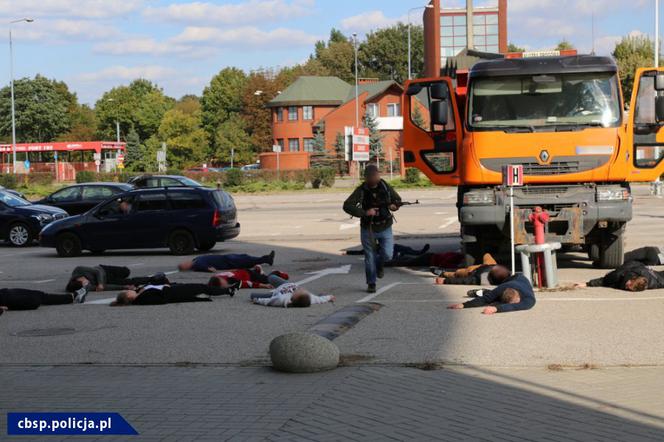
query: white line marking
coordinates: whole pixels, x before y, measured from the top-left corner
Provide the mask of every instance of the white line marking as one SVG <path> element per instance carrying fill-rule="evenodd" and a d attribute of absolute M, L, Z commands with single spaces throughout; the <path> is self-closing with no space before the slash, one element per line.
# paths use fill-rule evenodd
<path fill-rule="evenodd" d="M 446 212 L 435 212 L 435 215 L 440 215 L 438 216 L 442 215 L 446 215 L 448 213 Z"/>
<path fill-rule="evenodd" d="M 136 267 L 143 266 L 146 264 L 141 262 L 142 263 L 137 263 L 127 264 L 127 267 Z"/>
<path fill-rule="evenodd" d="M 337 274 L 346 274 L 350 273 L 351 267 L 350 263 L 349 265 L 344 265 L 339 267 L 333 268 L 324 269 L 319 271 L 307 273 L 308 274 L 313 275 L 300 281 L 295 284 L 302 285 L 308 283 L 321 278 L 328 275 Z"/>
<path fill-rule="evenodd" d="M 447 195 L 440 198 L 444 200 L 448 199 L 451 199 L 457 196 L 454 194 L 449 194 L 451 195 Z"/>
<path fill-rule="evenodd" d="M 164 272 L 165 275 L 171 275 L 177 273 L 179 273 L 179 270 L 173 270 L 175 271 Z"/>
<path fill-rule="evenodd" d="M 448 227 L 457 222 L 457 217 L 455 216 L 456 217 L 451 217 L 446 219 L 446 222 L 439 227 L 439 229 L 444 229 Z"/>
<path fill-rule="evenodd" d="M 56 281 L 56 279 L 47 279 L 45 280 L 36 280 L 38 281 L 32 280 L 8 280 L 0 281 L 2 283 L 15 283 L 36 284 L 42 284 L 50 282 Z"/>
<path fill-rule="evenodd" d="M 397 286 L 404 284 L 400 282 L 396 282 L 383 287 L 382 287 L 375 293 L 369 295 L 357 301 L 356 302 L 356 303 L 360 303 L 367 302 Z"/>
<path fill-rule="evenodd" d="M 352 229 L 360 226 L 360 220 L 358 220 L 352 223 L 343 223 L 339 226 L 339 230 L 345 230 Z"/>

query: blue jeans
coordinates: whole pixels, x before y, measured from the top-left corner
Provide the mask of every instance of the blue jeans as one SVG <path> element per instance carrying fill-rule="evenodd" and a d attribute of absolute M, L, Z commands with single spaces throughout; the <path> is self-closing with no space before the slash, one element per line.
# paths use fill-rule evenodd
<path fill-rule="evenodd" d="M 361 241 L 364 252 L 365 260 L 365 266 L 366 280 L 367 284 L 375 284 L 377 276 L 378 269 L 382 269 L 385 261 L 391 261 L 394 249 L 394 241 L 391 227 L 379 232 L 373 232 L 368 228 L 361 228 Z"/>

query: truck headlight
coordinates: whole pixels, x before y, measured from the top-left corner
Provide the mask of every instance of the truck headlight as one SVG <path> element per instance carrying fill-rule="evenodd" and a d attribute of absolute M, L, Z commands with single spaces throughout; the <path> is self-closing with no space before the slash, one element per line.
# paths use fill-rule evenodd
<path fill-rule="evenodd" d="M 482 189 L 470 191 L 464 194 L 463 201 L 464 205 L 494 205 L 496 201 L 495 194 L 494 190 L 488 189 Z"/>
<path fill-rule="evenodd" d="M 622 201 L 630 199 L 630 192 L 628 189 L 620 187 L 598 187 L 596 192 L 598 202 L 605 201 Z"/>

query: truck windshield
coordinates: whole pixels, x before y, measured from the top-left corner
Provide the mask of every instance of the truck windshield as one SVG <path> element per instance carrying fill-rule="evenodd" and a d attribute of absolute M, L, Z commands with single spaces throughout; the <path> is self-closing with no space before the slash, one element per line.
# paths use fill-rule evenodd
<path fill-rule="evenodd" d="M 516 130 L 521 131 L 552 130 L 578 130 L 591 126 L 608 127 L 619 126 L 621 119 L 620 102 L 617 76 L 613 73 L 582 73 L 580 74 L 566 74 L 483 78 L 477 79 L 472 83 L 469 101 L 468 118 L 470 130 Z"/>

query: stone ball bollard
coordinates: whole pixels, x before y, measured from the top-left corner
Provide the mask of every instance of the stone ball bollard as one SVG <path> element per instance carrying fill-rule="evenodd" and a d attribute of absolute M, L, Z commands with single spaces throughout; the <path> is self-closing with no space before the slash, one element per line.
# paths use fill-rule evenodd
<path fill-rule="evenodd" d="M 331 341 L 318 335 L 310 333 L 298 332 L 283 335 L 275 338 L 270 344 L 270 354 L 273 366 L 276 370 L 291 373 L 312 373 L 331 370 L 338 366 L 340 354 L 338 347 Z"/>

